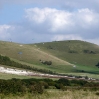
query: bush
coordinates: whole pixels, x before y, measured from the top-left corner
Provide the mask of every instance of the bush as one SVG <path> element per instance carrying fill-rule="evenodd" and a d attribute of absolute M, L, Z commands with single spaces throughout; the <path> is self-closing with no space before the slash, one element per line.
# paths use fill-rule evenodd
<path fill-rule="evenodd" d="M 50 88 L 49 87 L 48 83 L 47 83 L 43 81 L 38 82 L 46 89 Z"/>
<path fill-rule="evenodd" d="M 99 67 L 99 62 L 95 65 L 98 67 Z"/>
<path fill-rule="evenodd" d="M 48 65 L 52 65 L 52 61 L 41 61 L 43 64 Z"/>
<path fill-rule="evenodd" d="M 70 86 L 71 85 L 69 80 L 64 78 L 60 78 L 58 81 L 58 83 L 63 84 L 65 86 Z"/>
<path fill-rule="evenodd" d="M 38 93 L 42 94 L 43 93 L 43 89 L 41 84 L 37 83 L 38 84 L 32 85 L 29 87 L 29 92 L 32 93 Z"/>

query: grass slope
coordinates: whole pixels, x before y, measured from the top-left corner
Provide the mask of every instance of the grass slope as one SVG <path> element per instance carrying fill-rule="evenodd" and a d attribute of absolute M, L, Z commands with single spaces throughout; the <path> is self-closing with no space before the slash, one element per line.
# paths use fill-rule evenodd
<path fill-rule="evenodd" d="M 0 41 L 0 54 L 5 55 L 20 63 L 26 64 L 37 68 L 46 69 L 60 73 L 78 73 L 78 76 L 81 72 L 81 75 L 84 71 L 84 73 L 93 74 L 99 74 L 99 69 L 95 66 L 99 61 L 99 46 L 88 42 L 75 40 L 70 40 L 68 41 L 58 41 L 42 43 L 34 44 L 21 44 L 10 42 L 6 42 Z M 42 64 L 39 60 L 41 60 L 40 59 L 44 61 L 52 61 L 52 65 L 51 66 Z M 76 65 L 76 67 L 72 67 L 75 65 Z"/>
<path fill-rule="evenodd" d="M 34 45 L 32 46 L 24 44 L 20 44 L 11 42 L 8 42 L 0 41 L 0 54 L 7 56 L 19 62 L 30 65 L 34 67 L 43 69 L 47 69 L 58 72 L 66 72 L 66 69 L 63 68 L 73 69 L 72 68 L 72 64 L 70 64 L 70 63 L 59 58 L 47 53 L 43 51 L 41 51 L 41 50 L 38 46 Z M 43 61 L 52 61 L 52 65 L 50 66 L 42 64 L 39 60 L 41 59 Z"/>
<path fill-rule="evenodd" d="M 66 61 L 71 62 L 69 63 L 74 64 L 76 65 L 75 72 L 78 72 L 76 71 L 80 72 L 82 70 L 86 71 L 88 73 L 99 73 L 99 70 L 95 66 L 99 61 L 99 46 L 88 42 L 76 40 L 69 40 L 67 41 L 58 41 L 50 42 L 42 43 L 34 44 L 36 45 L 42 50 L 59 58 Z M 30 45 L 33 46 L 34 46 L 34 45 Z"/>

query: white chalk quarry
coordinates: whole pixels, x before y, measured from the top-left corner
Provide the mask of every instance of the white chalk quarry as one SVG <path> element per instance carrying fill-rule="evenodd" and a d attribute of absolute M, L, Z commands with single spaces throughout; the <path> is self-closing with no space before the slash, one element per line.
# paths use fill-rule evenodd
<path fill-rule="evenodd" d="M 29 75 L 33 73 L 28 71 L 15 69 L 10 68 L 0 67 L 0 72 L 5 73 L 13 74 L 22 75 Z"/>

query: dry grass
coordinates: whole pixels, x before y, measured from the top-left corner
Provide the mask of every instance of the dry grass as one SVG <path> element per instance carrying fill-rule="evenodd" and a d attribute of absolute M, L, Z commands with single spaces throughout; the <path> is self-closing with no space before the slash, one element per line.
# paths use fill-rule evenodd
<path fill-rule="evenodd" d="M 0 97 L 0 99 L 99 99 L 99 92 L 88 91 L 78 90 L 72 91 L 68 90 L 66 91 L 52 90 L 48 90 L 47 92 L 43 92 L 45 93 L 41 95 L 39 94 L 40 95 L 37 94 L 33 95 L 35 94 L 30 94 L 28 93 L 23 96 L 14 96 L 10 95 L 7 97 L 4 96 Z"/>

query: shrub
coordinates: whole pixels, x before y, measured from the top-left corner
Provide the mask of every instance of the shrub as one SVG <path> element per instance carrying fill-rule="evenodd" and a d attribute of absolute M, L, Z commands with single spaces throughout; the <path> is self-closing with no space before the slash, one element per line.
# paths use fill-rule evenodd
<path fill-rule="evenodd" d="M 70 86 L 71 85 L 69 80 L 64 78 L 60 78 L 58 81 L 58 83 L 63 84 L 65 86 Z"/>
<path fill-rule="evenodd" d="M 43 64 L 48 65 L 52 65 L 52 61 L 42 61 Z"/>
<path fill-rule="evenodd" d="M 43 89 L 41 85 L 42 84 L 34 84 L 36 85 L 31 85 L 29 88 L 29 92 L 32 93 L 38 93 L 42 94 L 43 93 Z"/>

